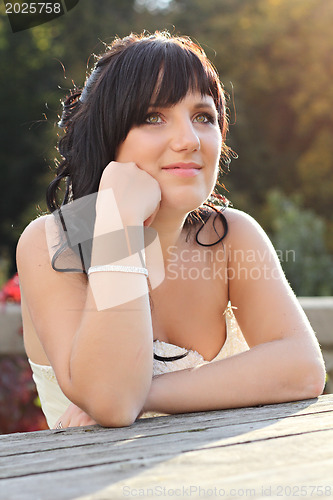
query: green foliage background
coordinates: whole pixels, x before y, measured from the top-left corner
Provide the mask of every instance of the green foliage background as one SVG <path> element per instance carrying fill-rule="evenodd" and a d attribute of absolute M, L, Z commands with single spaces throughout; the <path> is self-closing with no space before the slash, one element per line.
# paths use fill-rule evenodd
<path fill-rule="evenodd" d="M 56 126 L 57 116 L 61 109 L 60 100 L 72 85 L 72 79 L 78 85 L 83 85 L 90 54 L 103 51 L 103 42 L 110 42 L 116 35 L 123 36 L 130 32 L 153 31 L 160 29 L 191 36 L 201 44 L 218 69 L 230 98 L 230 124 L 229 145 L 240 155 L 231 165 L 230 173 L 222 178 L 234 206 L 252 214 L 269 233 L 278 249 L 295 248 L 295 266 L 282 263 L 297 295 L 333 294 L 333 229 L 332 208 L 333 186 L 333 116 L 331 110 L 333 103 L 333 39 L 331 32 L 333 21 L 333 2 L 326 0 L 154 0 L 80 0 L 79 4 L 65 16 L 35 28 L 12 34 L 2 3 L 0 21 L 1 94 L 0 175 L 0 273 L 9 262 L 11 273 L 14 269 L 14 249 L 22 229 L 38 214 L 37 205 L 45 211 L 44 194 L 46 185 L 52 177 L 52 167 L 58 131 Z"/>

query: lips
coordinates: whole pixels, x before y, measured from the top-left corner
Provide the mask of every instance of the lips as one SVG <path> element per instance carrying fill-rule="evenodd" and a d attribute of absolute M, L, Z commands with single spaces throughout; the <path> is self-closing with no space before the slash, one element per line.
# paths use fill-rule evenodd
<path fill-rule="evenodd" d="M 181 162 L 177 162 L 179 163 L 175 163 L 167 165 L 161 168 L 164 170 L 177 169 L 185 169 L 183 170 L 190 169 L 196 169 L 200 170 L 202 167 L 198 164 L 193 162 L 189 163 Z"/>
<path fill-rule="evenodd" d="M 198 176 L 202 168 L 203 167 L 198 164 L 193 162 L 189 163 L 186 163 L 182 162 L 180 163 L 176 163 L 167 165 L 164 167 L 162 167 L 162 171 L 163 170 L 169 174 L 172 175 L 185 178 L 193 177 Z"/>

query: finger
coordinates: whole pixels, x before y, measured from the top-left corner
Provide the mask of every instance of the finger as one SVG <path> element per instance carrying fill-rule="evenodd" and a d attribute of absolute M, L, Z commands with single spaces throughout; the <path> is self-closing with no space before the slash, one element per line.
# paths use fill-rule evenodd
<path fill-rule="evenodd" d="M 65 428 L 63 427 L 65 427 L 62 421 L 62 420 L 59 419 L 56 423 L 54 427 L 52 428 L 58 430 Z"/>

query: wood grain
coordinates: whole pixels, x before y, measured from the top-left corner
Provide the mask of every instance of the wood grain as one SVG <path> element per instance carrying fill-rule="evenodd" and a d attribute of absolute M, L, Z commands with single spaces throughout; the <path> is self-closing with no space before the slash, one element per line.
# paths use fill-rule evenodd
<path fill-rule="evenodd" d="M 139 420 L 129 428 L 107 429 L 96 426 L 0 436 L 0 499 L 26 500 L 109 499 L 141 497 L 150 498 L 166 497 L 181 498 L 281 498 L 299 496 L 306 498 L 333 498 L 333 394 L 311 400 L 249 408 L 178 415 Z"/>

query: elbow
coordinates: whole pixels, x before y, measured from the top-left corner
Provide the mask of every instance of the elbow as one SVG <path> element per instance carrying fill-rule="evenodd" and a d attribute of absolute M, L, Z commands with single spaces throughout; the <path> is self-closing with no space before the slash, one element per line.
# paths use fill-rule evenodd
<path fill-rule="evenodd" d="M 112 428 L 127 427 L 131 425 L 135 422 L 137 415 L 133 412 L 129 411 L 119 412 L 112 415 L 97 415 L 95 419 L 97 423 L 103 427 Z"/>
<path fill-rule="evenodd" d="M 133 403 L 128 404 L 123 401 L 118 401 L 114 404 L 106 404 L 100 401 L 96 401 L 90 403 L 87 412 L 98 424 L 104 427 L 114 428 L 115 427 L 126 427 L 131 425 L 135 422 L 140 410 L 135 407 Z"/>
<path fill-rule="evenodd" d="M 127 427 L 134 423 L 141 411 L 147 395 L 151 382 L 142 387 L 137 384 L 127 383 L 127 385 L 119 383 L 119 385 L 110 383 L 105 383 L 105 380 L 98 380 L 88 381 L 81 378 L 75 386 L 75 393 L 76 397 L 68 397 L 72 402 L 84 410 L 95 422 L 103 427 L 113 428 L 114 427 Z"/>
<path fill-rule="evenodd" d="M 320 396 L 323 392 L 325 387 L 326 379 L 326 372 L 324 367 L 323 370 L 318 370 L 318 372 L 317 373 L 313 373 L 313 377 L 310 383 L 309 384 L 309 388 L 310 397 L 312 398 L 316 398 Z"/>
<path fill-rule="evenodd" d="M 319 397 L 323 392 L 325 386 L 326 378 L 326 372 L 324 362 L 321 360 L 310 363 L 307 367 L 304 376 L 303 376 L 301 385 L 302 399 L 310 399 Z"/>

